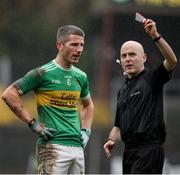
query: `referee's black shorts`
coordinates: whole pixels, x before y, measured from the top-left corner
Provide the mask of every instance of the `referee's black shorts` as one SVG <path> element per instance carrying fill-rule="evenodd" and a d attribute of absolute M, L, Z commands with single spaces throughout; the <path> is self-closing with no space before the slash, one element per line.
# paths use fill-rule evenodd
<path fill-rule="evenodd" d="M 162 174 L 163 169 L 164 159 L 165 155 L 163 145 L 164 144 L 151 144 L 131 146 L 125 145 L 125 149 L 123 155 L 123 174 Z"/>

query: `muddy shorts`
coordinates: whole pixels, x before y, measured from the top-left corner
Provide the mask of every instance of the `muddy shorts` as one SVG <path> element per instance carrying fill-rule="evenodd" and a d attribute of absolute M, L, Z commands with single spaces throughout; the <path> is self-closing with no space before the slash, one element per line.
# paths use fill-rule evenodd
<path fill-rule="evenodd" d="M 37 151 L 36 149 L 38 168 L 38 174 L 84 174 L 85 168 L 84 159 L 84 155 L 83 148 L 79 147 L 66 146 L 55 144 L 50 144 L 46 145 L 37 145 Z"/>

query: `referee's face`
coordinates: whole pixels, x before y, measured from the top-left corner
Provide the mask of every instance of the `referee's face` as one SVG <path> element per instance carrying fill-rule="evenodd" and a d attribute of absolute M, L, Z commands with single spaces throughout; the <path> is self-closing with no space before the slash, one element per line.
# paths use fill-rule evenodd
<path fill-rule="evenodd" d="M 128 76 L 130 78 L 135 76 L 139 73 L 144 69 L 144 63 L 146 60 L 146 56 L 144 52 L 143 48 L 141 44 L 135 41 L 126 41 L 122 46 L 120 51 L 121 61 L 122 67 L 124 71 Z"/>

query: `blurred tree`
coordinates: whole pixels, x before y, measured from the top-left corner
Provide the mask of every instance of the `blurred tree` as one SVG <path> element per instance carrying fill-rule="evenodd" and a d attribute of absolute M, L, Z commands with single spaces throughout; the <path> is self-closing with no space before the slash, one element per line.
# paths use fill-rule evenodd
<path fill-rule="evenodd" d="M 90 24 L 88 22 L 90 6 L 90 1 L 85 2 L 81 0 L 70 0 L 68 1 L 64 0 L 58 1 L 60 0 L 47 1 L 49 0 L 26 0 L 28 1 L 20 0 L 2 0 L 0 8 L 0 18 L 1 22 L 0 27 L 0 56 L 6 54 L 10 57 L 13 63 L 13 79 L 16 79 L 23 74 L 33 67 L 37 66 L 50 60 L 56 55 L 56 50 L 55 46 L 56 36 L 57 29 L 62 25 L 71 24 L 77 25 L 84 29 L 88 41 L 88 33 Z M 81 62 L 84 66 L 82 67 L 87 68 L 89 56 L 87 51 L 84 56 L 88 57 Z"/>

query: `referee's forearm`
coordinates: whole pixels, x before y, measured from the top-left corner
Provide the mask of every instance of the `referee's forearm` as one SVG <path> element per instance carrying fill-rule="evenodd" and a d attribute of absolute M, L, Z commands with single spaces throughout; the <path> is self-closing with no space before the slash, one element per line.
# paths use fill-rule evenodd
<path fill-rule="evenodd" d="M 114 140 L 112 141 L 116 142 L 121 140 L 120 132 L 120 129 L 119 128 L 114 126 L 110 132 L 108 139 L 110 140 Z"/>
<path fill-rule="evenodd" d="M 170 71 L 171 70 L 175 67 L 177 63 L 177 59 L 175 54 L 171 47 L 170 46 L 162 36 L 156 43 L 156 44 L 164 58 L 165 58 L 165 65 L 166 69 Z"/>

